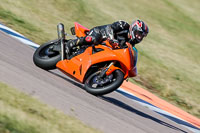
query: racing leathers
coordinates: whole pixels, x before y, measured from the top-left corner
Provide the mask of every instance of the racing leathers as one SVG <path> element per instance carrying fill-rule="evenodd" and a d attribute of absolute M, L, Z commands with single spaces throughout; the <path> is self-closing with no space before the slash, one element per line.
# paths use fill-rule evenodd
<path fill-rule="evenodd" d="M 126 45 L 125 43 L 128 42 L 134 47 L 136 43 L 137 44 L 138 43 L 136 39 L 135 40 L 131 40 L 128 35 L 130 26 L 127 22 L 120 20 L 121 21 L 117 21 L 111 24 L 100 26 L 95 27 L 90 30 L 88 34 L 84 37 L 79 38 L 72 40 L 69 41 L 66 46 L 66 52 L 70 53 L 71 50 L 74 46 L 88 44 L 100 44 L 104 41 L 107 40 L 109 41 L 111 45 L 115 43 L 116 45 L 116 43 L 121 46 Z"/>

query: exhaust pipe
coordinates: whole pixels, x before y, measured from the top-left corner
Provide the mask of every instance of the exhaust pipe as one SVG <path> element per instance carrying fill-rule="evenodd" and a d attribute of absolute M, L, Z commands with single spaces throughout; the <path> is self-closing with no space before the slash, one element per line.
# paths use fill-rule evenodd
<path fill-rule="evenodd" d="M 64 60 L 65 56 L 64 42 L 65 38 L 65 34 L 64 25 L 61 23 L 60 22 L 57 26 L 58 40 L 60 40 L 61 48 L 61 60 Z"/>

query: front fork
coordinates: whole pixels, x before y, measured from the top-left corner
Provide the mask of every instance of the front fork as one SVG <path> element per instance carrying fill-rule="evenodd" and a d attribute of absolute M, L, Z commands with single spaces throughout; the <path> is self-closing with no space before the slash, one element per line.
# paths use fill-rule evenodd
<path fill-rule="evenodd" d="M 57 26 L 58 38 L 59 41 L 60 39 L 61 51 L 60 52 L 61 56 L 61 60 L 64 60 L 65 58 L 65 49 L 64 45 L 65 35 L 64 25 L 61 23 L 60 22 Z"/>
<path fill-rule="evenodd" d="M 107 72 L 111 66 L 115 64 L 115 62 L 111 62 L 109 65 L 109 66 L 102 70 L 99 76 L 101 78 L 102 78 L 107 75 Z"/>
<path fill-rule="evenodd" d="M 117 61 L 115 61 L 111 62 L 108 66 L 109 67 L 107 67 L 101 71 L 100 75 L 98 76 L 101 78 L 105 77 L 103 76 L 108 76 L 109 75 L 114 71 L 118 69 L 122 71 L 123 73 L 123 70 L 121 68 L 114 66 L 116 62 Z"/>

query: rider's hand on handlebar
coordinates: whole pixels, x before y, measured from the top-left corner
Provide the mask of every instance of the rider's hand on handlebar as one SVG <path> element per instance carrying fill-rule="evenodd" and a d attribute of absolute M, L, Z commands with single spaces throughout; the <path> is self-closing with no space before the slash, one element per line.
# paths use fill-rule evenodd
<path fill-rule="evenodd" d="M 109 40 L 109 42 L 112 46 L 114 48 L 119 48 L 119 44 L 118 40 L 112 39 L 114 40 Z"/>

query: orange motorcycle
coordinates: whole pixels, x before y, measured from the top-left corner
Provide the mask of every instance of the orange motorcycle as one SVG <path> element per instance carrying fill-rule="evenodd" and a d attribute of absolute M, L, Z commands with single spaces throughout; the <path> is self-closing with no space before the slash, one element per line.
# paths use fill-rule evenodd
<path fill-rule="evenodd" d="M 64 30 L 64 25 L 60 23 L 57 27 L 58 31 L 58 39 L 48 42 L 40 46 L 35 52 L 33 58 L 35 65 L 41 68 L 46 70 L 50 70 L 58 68 L 60 70 L 68 76 L 83 84 L 84 84 L 86 91 L 94 95 L 103 95 L 111 92 L 119 88 L 123 81 L 129 77 L 133 77 L 137 75 L 136 63 L 137 61 L 137 49 L 127 42 L 125 46 L 115 46 L 111 45 L 108 41 L 104 41 L 102 44 L 96 45 L 88 45 L 78 46 L 74 48 L 71 55 L 67 57 L 65 50 L 65 45 L 69 40 L 64 37 L 69 34 L 66 34 Z M 90 30 L 77 23 L 75 23 L 75 26 L 71 28 L 72 35 L 69 36 L 75 35 L 73 37 L 82 37 L 86 36 L 89 31 Z"/>

